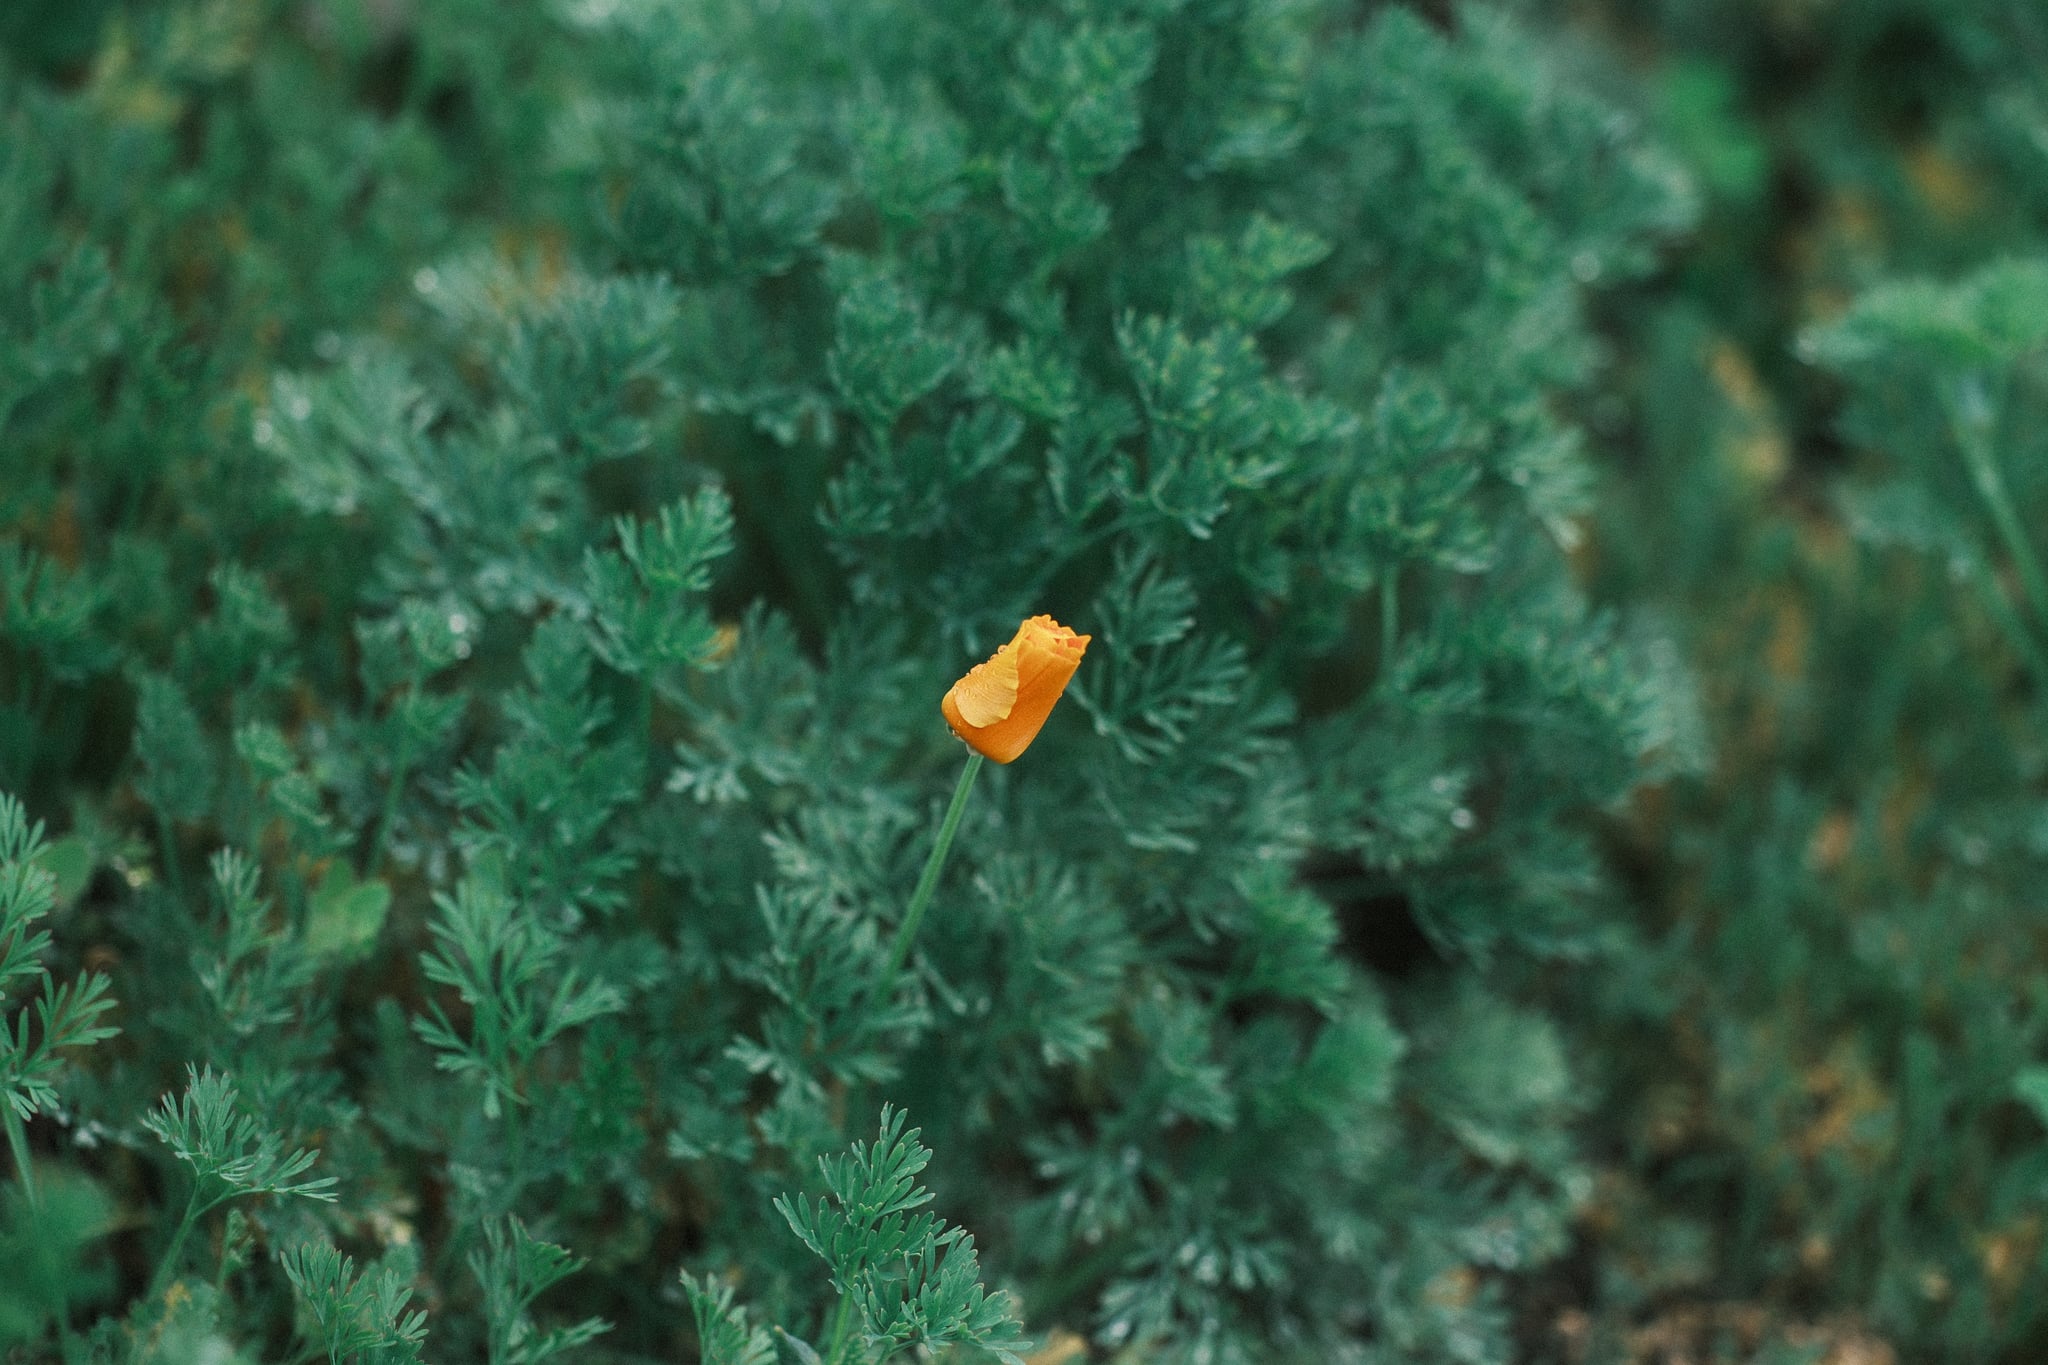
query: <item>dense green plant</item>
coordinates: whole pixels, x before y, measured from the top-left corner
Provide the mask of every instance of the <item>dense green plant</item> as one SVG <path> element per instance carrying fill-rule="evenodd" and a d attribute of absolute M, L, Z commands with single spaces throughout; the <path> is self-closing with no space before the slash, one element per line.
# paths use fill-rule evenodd
<path fill-rule="evenodd" d="M 1656 63 L 1638 73 L 1537 5 L 1423 9 L 1341 0 L 567 0 L 537 5 L 179 0 L 0 18 L 0 846 L 0 1077 L 18 1173 L 0 1197 L 0 1359 L 25 1361 L 877 1361 L 1089 1352 L 1128 1361 L 1494 1361 L 1627 1350 L 1661 1296 L 1813 1298 L 1962 1359 L 2039 1340 L 2039 962 L 1995 960 L 2039 856 L 2041 573 L 2043 279 L 2027 131 L 2043 109 L 2027 5 L 1848 5 L 1804 39 L 1831 62 L 1780 111 L 1753 97 L 1787 16 L 1711 6 L 1745 44 L 1717 54 L 1680 12 L 1619 17 Z M 1025 757 L 982 774 L 907 962 L 892 948 L 962 755 L 937 709 L 952 680 L 1040 610 L 1094 636 L 1065 702 Z M 1924 249 L 1796 255 L 1823 314 L 1755 289 L 1774 154 L 1851 188 L 1896 136 L 1924 181 L 1998 206 Z M 1896 15 L 1942 36 L 1903 124 L 1864 112 Z M 1802 538 L 1771 481 L 1806 492 L 1823 438 L 1893 462 L 1832 484 Z M 1822 201 L 1838 234 L 1920 202 L 1845 191 Z M 1759 621 L 1797 635 L 1797 666 L 1743 638 Z"/>
<path fill-rule="evenodd" d="M 1171 1359 L 1505 1351 L 1501 1275 L 1556 1255 L 1581 1188 L 1566 1059 L 1514 986 L 1527 964 L 1596 954 L 1608 903 L 1583 817 L 1628 789 L 1647 754 L 1674 755 L 1670 692 L 1564 574 L 1588 483 L 1551 399 L 1595 370 L 1575 299 L 1585 279 L 1630 275 L 1684 215 L 1683 191 L 1604 107 L 1560 82 L 1531 32 L 1476 9 L 1449 35 L 1400 9 L 1250 4 L 943 7 L 879 3 L 847 7 L 565 6 L 543 17 L 436 6 L 402 28 L 252 4 L 113 15 L 81 75 L 9 77 L 9 277 L 20 297 L 10 396 L 9 785 L 71 820 L 95 874 L 64 942 L 115 955 L 127 1034 L 66 1096 L 65 1120 L 121 1151 L 188 1064 L 193 1090 L 148 1121 L 199 1177 L 182 1226 L 133 1164 L 67 1156 L 133 1213 L 133 1258 L 181 1295 L 100 1296 L 102 1341 L 211 1335 L 251 1353 L 290 1334 L 336 1358 L 405 1358 L 423 1327 L 433 1352 L 673 1354 L 677 1270 L 733 1276 L 740 1296 L 691 1280 L 708 1353 L 760 1353 L 739 1301 L 840 1360 L 961 1339 L 1016 1350 L 1016 1317 Z M 1035 608 L 1079 622 L 1098 639 L 1069 705 L 1024 764 L 986 780 L 917 951 L 886 999 L 871 992 L 956 748 L 934 713 L 949 678 Z M 806 1203 L 815 1163 L 863 1132 L 888 1098 L 930 1134 L 937 1220 L 898 1212 L 923 1158 L 894 1118 Z M 545 1329 L 547 1286 L 581 1263 L 576 1296 L 613 1330 Z M 1375 945 L 1421 926 L 1438 967 L 1389 975 Z M 198 1213 L 241 1194 L 226 1242 Z M 537 1233 L 582 1253 L 528 1266 Z M 303 1186 L 302 1134 L 334 1188 Z M 332 1193 L 335 1213 L 257 1197 Z"/>

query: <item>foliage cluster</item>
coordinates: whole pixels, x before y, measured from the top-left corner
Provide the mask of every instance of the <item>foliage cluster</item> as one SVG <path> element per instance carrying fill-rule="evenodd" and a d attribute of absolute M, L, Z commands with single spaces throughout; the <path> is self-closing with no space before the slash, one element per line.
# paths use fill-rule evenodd
<path fill-rule="evenodd" d="M 1660 1305 L 1740 1297 L 1854 1313 L 1902 1345 L 1976 1359 L 2040 1343 L 2048 1103 L 2040 945 L 2009 946 L 2041 861 L 2048 606 L 2048 264 L 2042 264 L 2048 62 L 2027 0 L 1801 5 L 1416 7 L 1345 0 L 565 0 L 36 2 L 0 19 L 0 802 L 0 1093 L 16 1177 L 0 1198 L 0 1361 L 788 1362 L 950 1358 L 1171 1362 L 1624 1359 Z M 984 777 L 909 967 L 874 989 L 962 752 L 936 716 L 945 685 L 1038 610 L 1095 636 L 1082 672 L 1029 755 Z"/>

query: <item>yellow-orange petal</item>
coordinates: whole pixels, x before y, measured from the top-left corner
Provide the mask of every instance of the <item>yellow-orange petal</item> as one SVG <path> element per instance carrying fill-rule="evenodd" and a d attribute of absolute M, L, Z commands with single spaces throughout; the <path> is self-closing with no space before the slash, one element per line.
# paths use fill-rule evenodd
<path fill-rule="evenodd" d="M 1029 747 L 1070 680 L 1092 637 L 1078 634 L 1044 614 L 1025 620 L 1011 641 L 960 679 L 941 701 L 942 714 L 953 731 L 978 752 L 997 763 L 1008 764 Z"/>
<path fill-rule="evenodd" d="M 1013 711 L 1019 691 L 1019 652 L 1006 645 L 987 661 L 971 669 L 951 690 L 956 708 L 964 724 L 977 728 L 987 727 L 1007 718 Z"/>

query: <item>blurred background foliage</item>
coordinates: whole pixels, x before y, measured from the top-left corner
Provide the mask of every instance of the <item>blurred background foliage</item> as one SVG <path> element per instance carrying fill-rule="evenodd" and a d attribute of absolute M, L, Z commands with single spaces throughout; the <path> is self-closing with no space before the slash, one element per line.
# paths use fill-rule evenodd
<path fill-rule="evenodd" d="M 555 0 L 18 0 L 0 13 L 0 781 L 0 1030 L 0 1360 L 878 1361 L 910 1354 L 1062 1361 L 2034 1361 L 2048 1349 L 2048 964 L 2036 904 L 2048 850 L 2048 14 L 2033 0 L 1525 0 L 1489 7 L 1323 0 Z M 1096 636 L 1072 693 L 1028 756 L 985 777 L 911 969 L 887 1000 L 870 992 L 959 760 L 935 704 L 952 679 L 1040 609 Z"/>
<path fill-rule="evenodd" d="M 1729 1303 L 1763 1301 L 1804 1320 L 1844 1358 L 2022 1360 L 2043 1349 L 2043 982 L 2037 894 L 2043 860 L 2042 642 L 2048 356 L 2048 14 L 2030 3 L 1623 6 L 1572 12 L 1653 72 L 1644 109 L 1702 186 L 1701 230 L 1655 288 L 1614 299 L 1603 322 L 1626 342 L 1625 381 L 1589 418 L 1620 451 L 1593 574 L 1605 594 L 1655 607 L 1700 676 L 1716 756 L 1707 780 L 1652 792 L 1617 847 L 1651 913 L 1647 957 L 1602 987 L 1585 1046 L 1600 1055 L 1613 1164 L 1596 1208 L 1598 1276 L 1615 1303 L 1666 1304 L 1651 1320 L 1674 1335 L 1721 1333 L 1735 1359 L 1770 1335 Z M 1632 1021 L 1648 1048 L 1614 1048 Z M 1592 1315 L 1588 1334 L 1627 1339 Z"/>

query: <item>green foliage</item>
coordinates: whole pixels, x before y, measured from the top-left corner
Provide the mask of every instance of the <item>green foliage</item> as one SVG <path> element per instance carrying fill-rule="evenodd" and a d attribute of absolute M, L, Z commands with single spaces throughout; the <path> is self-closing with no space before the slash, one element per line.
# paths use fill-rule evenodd
<path fill-rule="evenodd" d="M 6 1014 L 0 1014 L 0 1106 L 4 1106 L 8 1137 L 17 1162 L 26 1163 L 19 1124 L 59 1105 L 57 1083 L 66 1059 L 59 1053 L 107 1040 L 120 1031 L 105 1018 L 115 1007 L 109 979 L 102 973 L 89 973 L 68 984 L 59 984 L 40 963 L 54 943 L 50 930 L 33 926 L 51 911 L 57 879 L 41 860 L 46 851 L 41 823 L 30 825 L 20 801 L 0 792 L 0 1008 L 23 979 L 40 978 L 41 991 L 32 1008 L 20 1008 L 9 1027 Z"/>
<path fill-rule="evenodd" d="M 17 1178 L 1 1194 L 0 1343 L 7 1365 L 132 1360 L 881 1362 L 1065 1354 L 1153 1363 L 1625 1360 L 1760 1309 L 1743 1352 L 1790 1359 L 1821 1325 L 1878 1335 L 1904 1358 L 2031 1360 L 2044 1338 L 2041 962 L 2024 918 L 2042 867 L 2040 691 L 2048 682 L 2047 34 L 2030 2 L 1615 6 L 1264 0 L 843 0 L 169 4 L 32 6 L 0 18 L 0 777 L 0 968 L 0 1096 Z M 1026 756 L 982 774 L 901 970 L 891 954 L 962 753 L 937 715 L 947 685 L 1039 611 L 1093 636 L 1075 681 Z"/>
<path fill-rule="evenodd" d="M 574 969 L 553 970 L 564 949 L 559 936 L 517 904 L 492 873 L 480 870 L 464 880 L 453 897 L 437 897 L 438 917 L 429 925 L 439 945 L 421 957 L 422 969 L 428 981 L 455 989 L 471 1018 L 465 1037 L 438 1004 L 430 1003 L 428 1015 L 414 1020 L 414 1029 L 437 1053 L 437 1067 L 481 1082 L 483 1112 L 495 1119 L 502 1103 L 527 1104 L 523 1078 L 542 1050 L 566 1031 L 622 1008 L 616 992 L 605 984 L 578 981 Z"/>
<path fill-rule="evenodd" d="M 365 1365 L 417 1365 L 426 1335 L 426 1313 L 417 1309 L 408 1313 L 410 1268 L 401 1262 L 381 1264 L 357 1275 L 354 1261 L 327 1244 L 306 1244 L 281 1254 L 280 1266 L 300 1296 L 332 1365 L 360 1360 Z"/>
<path fill-rule="evenodd" d="M 1474 1118 L 1403 1059 L 1497 1045 L 1491 1021 L 1541 1009 L 1507 974 L 1472 983 L 1448 1035 L 1409 1017 L 1445 988 L 1372 965 L 1376 913 L 1429 933 L 1453 974 L 1598 954 L 1608 901 L 1583 822 L 1671 747 L 1631 642 L 1578 602 L 1562 556 L 1586 504 L 1586 458 L 1559 400 L 1596 370 L 1577 295 L 1590 275 L 1637 272 L 1685 203 L 1657 156 L 1568 86 L 1536 31 L 1477 10 L 1452 30 L 1336 4 L 695 7 L 639 2 L 322 20 L 261 8 L 109 21 L 105 59 L 77 90 L 10 73 L 8 118 L 52 135 L 11 144 L 3 279 L 26 301 L 6 419 L 26 472 L 6 496 L 9 777 L 74 819 L 100 874 L 65 954 L 110 941 L 140 991 L 124 1054 L 94 1075 L 75 1121 L 120 1135 L 164 1075 L 197 1065 L 190 1094 L 148 1120 L 201 1177 L 184 1227 L 232 1193 L 300 1188 L 287 1133 L 318 1133 L 351 1212 L 252 1203 L 221 1264 L 279 1243 L 309 1349 L 404 1358 L 416 1300 L 458 1352 L 673 1354 L 655 1296 L 679 1245 L 745 1295 L 687 1280 L 705 1355 L 752 1360 L 826 1338 L 833 1365 L 956 1341 L 1018 1352 L 1020 1313 L 1169 1358 L 1331 1357 L 1380 1332 L 1422 1351 L 1462 1332 L 1507 1349 L 1499 1312 L 1414 1311 L 1361 1268 L 1414 1288 L 1456 1269 L 1483 1173 L 1549 1228 L 1570 1205 L 1564 1102 L 1513 1105 L 1466 1165 L 1419 1161 L 1421 1136 Z M 934 717 L 946 681 L 1040 609 L 1094 633 L 1087 665 L 1025 765 L 984 781 L 924 932 L 889 992 L 878 981 L 956 751 Z M 203 1303 L 131 1302 L 121 1331 L 251 1344 L 283 1330 L 261 1275 L 227 1268 Z M 877 1103 L 925 1113 L 937 1158 L 894 1127 L 835 1166 L 826 1203 L 792 1205 L 827 1274 L 763 1215 Z M 961 1223 L 864 1208 L 853 1185 L 928 1172 Z M 612 1334 L 548 1321 L 570 1247 Z M 901 1219 L 887 1256 L 833 1245 L 830 1219 Z M 394 1261 L 423 1180 L 437 1189 L 407 1284 Z M 95 172 L 113 145 L 140 149 L 131 184 Z M 167 1210 L 122 1185 L 141 1222 Z"/>
<path fill-rule="evenodd" d="M 0 1287 L 0 1350 L 35 1343 L 76 1305 L 98 1301 L 108 1290 L 112 1278 L 97 1245 L 112 1231 L 116 1211 L 107 1194 L 89 1181 L 67 1176 L 38 1184 L 33 1200 L 22 1190 L 10 1190 L 0 1213 L 0 1251 L 10 1272 Z"/>
<path fill-rule="evenodd" d="M 699 1355 L 706 1365 L 767 1365 L 776 1358 L 775 1345 L 767 1331 L 749 1323 L 746 1310 L 735 1306 L 732 1286 L 699 1280 L 685 1271 L 680 1279 L 689 1300 L 697 1332 Z"/>
<path fill-rule="evenodd" d="M 165 1095 L 157 1109 L 145 1116 L 142 1125 L 192 1170 L 191 1208 L 197 1214 L 242 1196 L 287 1195 L 328 1202 L 336 1200 L 334 1177 L 299 1180 L 313 1165 L 317 1153 L 303 1148 L 287 1152 L 285 1138 L 240 1106 L 240 1093 L 227 1077 L 209 1070 L 191 1069 L 186 1090 L 178 1096 Z"/>
<path fill-rule="evenodd" d="M 1642 975 L 1606 989 L 1578 1044 L 1608 1051 L 1613 1073 L 1601 1114 L 1640 1152 L 1610 1199 L 1618 1229 L 1596 1251 L 1612 1267 L 1604 1338 L 1653 1300 L 1746 1299 L 1789 1321 L 1822 1307 L 1909 1357 L 2025 1361 L 2040 1352 L 2042 1264 L 2033 1225 L 2045 1152 L 2021 1110 L 2042 1041 L 2039 953 L 2022 946 L 2039 860 L 2040 783 L 2041 595 L 2042 202 L 2033 165 L 2010 157 L 2012 129 L 2038 119 L 2044 33 L 2036 6 L 1990 2 L 1952 10 L 1876 4 L 1842 6 L 1797 35 L 1779 16 L 1732 59 L 1714 5 L 1654 24 L 1679 60 L 1664 73 L 1666 114 L 1716 198 L 1673 297 L 1645 307 L 1635 324 L 1649 343 L 1637 379 L 1647 476 L 1610 517 L 1611 591 L 1654 596 L 1699 656 L 1716 662 L 1713 778 L 1636 822 L 1632 854 L 1655 878 Z M 1763 74 L 1794 42 L 1816 60 L 1789 85 Z M 1757 288 L 1758 263 L 1781 251 L 1788 271 L 1776 288 Z M 1631 521 L 1673 528 L 1669 543 L 1650 553 Z"/>
<path fill-rule="evenodd" d="M 586 1264 L 561 1247 L 533 1237 L 516 1217 L 485 1224 L 486 1247 L 468 1257 L 470 1269 L 483 1289 L 489 1365 L 536 1365 L 580 1347 L 609 1330 L 609 1323 L 591 1317 L 563 1328 L 536 1329 L 530 1311 L 536 1298 L 580 1269 Z"/>
<path fill-rule="evenodd" d="M 1007 1295 L 984 1289 L 972 1236 L 923 1209 L 934 1197 L 916 1179 L 931 1161 L 931 1152 L 918 1142 L 919 1129 L 904 1130 L 905 1116 L 885 1106 L 875 1143 L 856 1142 L 848 1155 L 820 1160 L 828 1196 L 813 1204 L 806 1195 L 778 1198 L 775 1205 L 802 1242 L 830 1266 L 835 1287 L 851 1301 L 865 1347 L 883 1359 L 907 1347 L 934 1350 L 965 1341 L 1013 1365 L 1027 1347 Z"/>
<path fill-rule="evenodd" d="M 623 673 L 656 682 L 667 666 L 697 667 L 710 662 L 718 645 L 717 627 L 698 599 L 710 583 L 710 564 L 730 551 L 732 520 L 729 503 L 713 489 L 663 510 L 649 529 L 621 520 L 617 553 L 590 553 L 586 559 L 586 578 L 598 637 L 592 644 L 604 662 Z M 662 678 L 667 695 L 674 695 L 674 683 Z"/>

